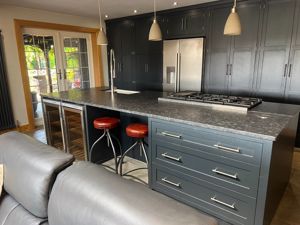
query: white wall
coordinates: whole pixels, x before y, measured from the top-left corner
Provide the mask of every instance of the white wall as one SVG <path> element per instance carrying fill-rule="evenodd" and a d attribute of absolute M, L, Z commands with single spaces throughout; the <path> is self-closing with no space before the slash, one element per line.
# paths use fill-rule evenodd
<path fill-rule="evenodd" d="M 18 54 L 14 26 L 14 19 L 19 19 L 36 21 L 54 23 L 62 24 L 73 25 L 92 28 L 99 28 L 99 20 L 97 19 L 63 14 L 40 10 L 12 6 L 0 4 L 0 28 L 2 32 L 4 39 L 4 47 L 7 71 L 8 80 L 12 102 L 13 109 L 15 118 L 19 123 L 20 125 L 24 125 L 28 124 L 25 100 L 22 82 L 20 67 L 18 59 Z M 102 54 L 106 84 L 107 82 L 107 66 L 106 53 L 104 50 Z"/>

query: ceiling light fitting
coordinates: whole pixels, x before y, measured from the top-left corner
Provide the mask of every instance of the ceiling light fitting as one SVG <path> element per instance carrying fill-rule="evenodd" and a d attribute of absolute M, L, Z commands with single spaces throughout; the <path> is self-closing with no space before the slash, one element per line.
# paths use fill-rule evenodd
<path fill-rule="evenodd" d="M 100 0 L 98 0 L 99 17 L 100 21 L 100 30 L 98 34 L 97 40 L 97 44 L 100 45 L 107 45 L 108 43 L 108 41 L 104 30 L 102 24 L 101 8 Z"/>
<path fill-rule="evenodd" d="M 154 0 L 154 19 L 152 25 L 150 29 L 149 36 L 149 41 L 161 41 L 162 39 L 162 35 L 160 27 L 157 21 L 156 12 L 156 0 Z"/>
<path fill-rule="evenodd" d="M 224 31 L 224 35 L 234 36 L 239 35 L 241 35 L 242 31 L 240 18 L 237 12 L 236 7 L 237 5 L 236 0 L 234 0 L 234 5 L 228 18 L 225 25 Z"/>

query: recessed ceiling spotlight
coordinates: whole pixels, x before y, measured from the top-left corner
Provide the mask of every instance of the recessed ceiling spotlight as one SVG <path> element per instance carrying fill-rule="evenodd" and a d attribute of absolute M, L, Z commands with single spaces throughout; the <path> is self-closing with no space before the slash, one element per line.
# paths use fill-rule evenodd
<path fill-rule="evenodd" d="M 177 6 L 179 4 L 176 2 L 177 1 L 173 2 L 173 6 Z"/>
<path fill-rule="evenodd" d="M 105 14 L 105 18 L 108 18 L 110 16 L 106 15 Z"/>
<path fill-rule="evenodd" d="M 136 9 L 132 12 L 134 12 L 135 15 L 138 11 Z"/>

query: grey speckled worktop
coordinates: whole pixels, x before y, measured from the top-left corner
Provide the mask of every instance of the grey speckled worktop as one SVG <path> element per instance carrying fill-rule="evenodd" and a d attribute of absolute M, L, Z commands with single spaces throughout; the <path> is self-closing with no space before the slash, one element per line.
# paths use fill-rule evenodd
<path fill-rule="evenodd" d="M 84 90 L 71 90 L 67 92 L 63 92 L 48 94 L 44 94 L 43 97 L 96 107 L 149 117 L 156 118 L 193 125 L 206 128 L 210 128 L 222 131 L 249 136 L 256 138 L 271 140 L 275 140 L 276 138 L 288 123 L 292 117 L 298 114 L 300 110 L 300 106 L 284 104 L 264 102 L 257 107 L 246 113 L 239 113 L 214 110 L 209 107 L 198 106 L 174 103 L 160 102 L 157 99 L 164 94 L 160 92 L 143 92 L 139 94 L 128 95 L 105 92 L 100 88 L 93 88 Z"/>

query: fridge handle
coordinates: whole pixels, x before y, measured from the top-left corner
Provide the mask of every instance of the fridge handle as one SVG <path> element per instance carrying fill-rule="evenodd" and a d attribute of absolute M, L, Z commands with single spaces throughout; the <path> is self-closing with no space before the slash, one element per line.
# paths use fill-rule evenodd
<path fill-rule="evenodd" d="M 178 93 L 180 90 L 180 86 L 181 72 L 181 53 L 179 53 L 178 68 Z"/>
<path fill-rule="evenodd" d="M 179 91 L 178 90 L 178 80 L 179 66 L 179 53 L 177 53 L 176 56 L 176 72 L 175 77 L 176 75 L 175 80 L 175 92 Z"/>

